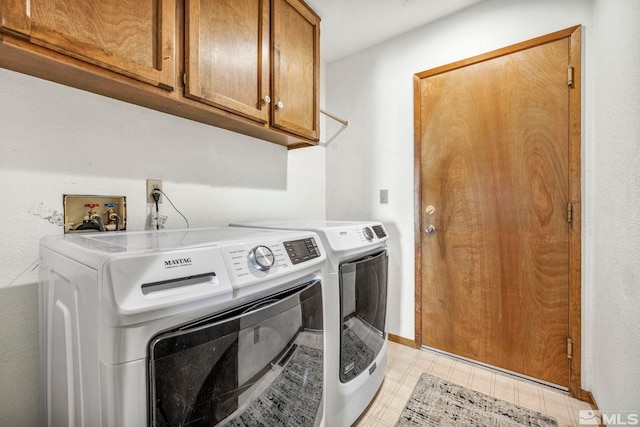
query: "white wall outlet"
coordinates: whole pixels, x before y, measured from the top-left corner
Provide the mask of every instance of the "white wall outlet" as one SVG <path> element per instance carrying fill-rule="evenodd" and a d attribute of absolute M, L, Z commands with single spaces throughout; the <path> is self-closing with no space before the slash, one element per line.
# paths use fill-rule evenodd
<path fill-rule="evenodd" d="M 162 180 L 151 179 L 147 179 L 146 183 L 147 197 L 147 203 L 155 203 L 155 200 L 153 198 L 152 193 L 153 195 L 153 190 L 156 189 L 162 190 Z M 158 203 L 162 203 L 162 194 L 161 192 L 160 197 Z"/>
<path fill-rule="evenodd" d="M 380 192 L 380 203 L 382 204 L 389 203 L 388 194 L 388 190 L 386 189 L 381 189 Z"/>

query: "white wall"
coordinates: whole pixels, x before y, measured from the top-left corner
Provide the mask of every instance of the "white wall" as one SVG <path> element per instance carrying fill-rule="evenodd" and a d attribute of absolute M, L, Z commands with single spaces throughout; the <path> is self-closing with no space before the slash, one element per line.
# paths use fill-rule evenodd
<path fill-rule="evenodd" d="M 595 89 L 593 99 L 593 143 L 587 168 L 587 186 L 591 201 L 587 214 L 592 224 L 587 239 L 592 249 L 585 263 L 589 266 L 587 279 L 592 290 L 592 306 L 588 308 L 591 318 L 593 349 L 593 363 L 591 389 L 601 410 L 633 410 L 640 413 L 640 86 L 640 3 L 636 0 L 596 0 L 594 11 L 594 59 Z"/>
<path fill-rule="evenodd" d="M 595 5 L 592 0 L 487 0 L 477 5 L 400 37 L 327 65 L 327 109 L 350 120 L 347 129 L 328 123 L 327 170 L 327 218 L 353 219 L 376 218 L 384 221 L 391 231 L 390 305 L 389 322 L 390 333 L 414 339 L 414 265 L 413 74 L 576 25 L 583 25 L 583 263 L 583 288 L 582 386 L 603 401 L 601 408 L 640 410 L 638 294 L 640 290 L 638 228 L 640 165 L 638 129 L 638 69 L 639 53 L 638 10 L 640 3 L 636 0 L 598 0 Z M 378 191 L 389 188 L 389 205 L 379 204 Z M 598 18 L 594 26 L 594 10 Z"/>
<path fill-rule="evenodd" d="M 144 230 L 147 210 L 145 195 L 147 178 L 163 179 L 163 190 L 189 220 L 192 228 L 223 225 L 236 220 L 290 218 L 325 218 L 325 148 L 317 147 L 289 151 L 277 145 L 5 70 L 0 70 L 0 219 L 0 425 L 36 425 L 39 416 L 37 335 L 38 331 L 37 279 L 38 241 L 43 235 L 62 233 L 62 194 L 123 195 L 127 197 L 128 230 Z M 166 202 L 161 205 L 161 213 L 169 215 L 168 229 L 185 227 L 182 219 Z"/>

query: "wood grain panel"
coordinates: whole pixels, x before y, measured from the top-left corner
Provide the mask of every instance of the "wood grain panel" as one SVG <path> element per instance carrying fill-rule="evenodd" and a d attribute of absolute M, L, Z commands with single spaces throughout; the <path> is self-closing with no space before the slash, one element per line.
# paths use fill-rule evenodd
<path fill-rule="evenodd" d="M 265 96 L 270 95 L 269 70 L 269 0 L 192 0 L 188 2 L 187 17 L 187 95 L 204 102 L 233 111 L 266 124 L 269 118 L 269 106 L 262 101 Z"/>
<path fill-rule="evenodd" d="M 569 198 L 568 89 L 567 85 L 568 39 L 563 39 L 434 75 L 420 81 L 420 138 L 422 142 L 421 224 L 435 223 L 437 231 L 432 235 L 421 234 L 422 254 L 422 342 L 426 345 L 568 387 L 569 367 L 565 352 L 568 333 L 569 237 L 566 209 Z M 423 213 L 426 205 L 436 206 L 435 215 Z"/>
<path fill-rule="evenodd" d="M 316 140 L 319 136 L 319 105 L 318 101 L 319 73 L 319 18 L 302 3 L 295 0 L 273 0 L 273 8 L 272 33 L 274 49 L 272 75 L 274 99 L 272 122 L 274 126 Z M 284 108 L 276 109 L 277 102 L 282 102 Z"/>
<path fill-rule="evenodd" d="M 28 37 L 31 42 L 99 66 L 106 68 L 151 84 L 171 88 L 174 84 L 175 15 L 176 11 L 175 0 L 101 0 L 72 1 L 68 0 L 11 0 L 3 5 L 3 21 L 7 21 L 8 28 Z"/>
<path fill-rule="evenodd" d="M 572 395 L 581 399 L 593 402 L 593 397 L 581 388 L 581 252 L 582 217 L 581 212 L 581 131 L 582 127 L 581 114 L 582 96 L 581 98 L 582 78 L 581 66 L 582 62 L 581 48 L 582 46 L 581 27 L 575 27 L 570 35 L 570 63 L 574 71 L 569 103 L 570 115 L 570 166 L 569 187 L 573 216 L 570 229 L 570 255 L 569 326 L 573 352 L 570 364 L 570 382 L 569 389 Z"/>
<path fill-rule="evenodd" d="M 40 39 L 53 45 L 63 47 L 68 46 L 69 51 L 80 52 L 97 47 L 103 49 L 104 53 L 122 57 L 152 69 L 156 64 L 157 22 L 156 16 L 158 7 L 157 1 L 142 1 L 132 0 L 117 2 L 90 1 L 71 2 L 67 0 L 38 0 L 31 3 L 32 37 Z M 140 37 L 145 34 L 149 37 Z"/>
<path fill-rule="evenodd" d="M 0 3 L 0 29 L 5 32 L 12 34 L 21 36 L 25 35 L 29 36 L 31 32 L 30 20 L 27 14 L 27 9 L 25 0 L 2 0 Z"/>

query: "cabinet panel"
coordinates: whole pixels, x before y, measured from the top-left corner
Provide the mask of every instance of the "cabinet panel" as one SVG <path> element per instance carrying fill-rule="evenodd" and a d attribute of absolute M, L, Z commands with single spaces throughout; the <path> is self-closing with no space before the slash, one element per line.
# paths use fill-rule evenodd
<path fill-rule="evenodd" d="M 268 123 L 269 113 L 268 105 L 263 101 L 270 94 L 269 75 L 269 13 L 270 9 L 268 0 L 191 0 L 187 2 L 186 17 L 187 34 L 186 53 L 187 79 L 185 95 L 206 103 L 227 109 L 264 123 Z"/>
<path fill-rule="evenodd" d="M 22 34 L 30 34 L 30 22 L 27 13 L 27 3 L 23 0 L 0 0 L 0 28 L 3 32 Z"/>
<path fill-rule="evenodd" d="M 319 18 L 303 4 L 296 0 L 273 0 L 272 36 L 274 45 L 272 75 L 274 102 L 272 122 L 273 126 L 305 137 L 317 140 L 319 135 Z"/>
<path fill-rule="evenodd" d="M 170 89 L 175 83 L 174 57 L 175 37 L 175 0 L 10 0 L 3 6 L 2 15 L 3 30 L 28 37 L 31 42 L 148 83 Z"/>

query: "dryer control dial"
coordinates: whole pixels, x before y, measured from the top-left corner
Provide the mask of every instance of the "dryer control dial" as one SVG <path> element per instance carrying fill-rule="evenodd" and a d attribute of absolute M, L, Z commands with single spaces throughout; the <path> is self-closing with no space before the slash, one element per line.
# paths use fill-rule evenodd
<path fill-rule="evenodd" d="M 249 253 L 249 259 L 252 265 L 258 270 L 262 271 L 266 271 L 270 269 L 275 263 L 275 257 L 272 250 L 266 246 L 260 245 L 252 249 Z"/>
<path fill-rule="evenodd" d="M 364 236 L 367 240 L 371 241 L 374 237 L 373 231 L 368 227 L 364 227 L 362 231 Z"/>

